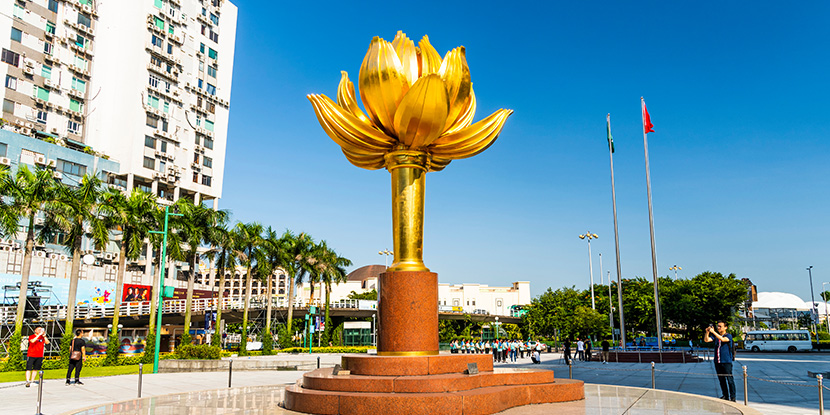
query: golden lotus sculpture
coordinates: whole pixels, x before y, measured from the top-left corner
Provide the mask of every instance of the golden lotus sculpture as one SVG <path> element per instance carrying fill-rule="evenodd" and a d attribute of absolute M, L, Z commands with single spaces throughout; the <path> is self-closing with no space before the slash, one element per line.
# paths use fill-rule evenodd
<path fill-rule="evenodd" d="M 361 66 L 358 81 L 360 95 L 366 114 L 358 107 L 353 84 L 344 70 L 338 89 L 336 103 L 325 95 L 315 94 L 308 95 L 323 129 L 340 146 L 347 159 L 356 166 L 367 169 L 386 168 L 392 175 L 394 262 L 388 271 L 428 271 L 423 262 L 423 225 L 425 174 L 430 171 L 440 171 L 453 160 L 471 157 L 485 150 L 496 140 L 512 110 L 502 109 L 472 125 L 476 107 L 476 100 L 466 59 L 464 47 L 456 47 L 441 58 L 426 36 L 416 45 L 400 30 L 391 43 L 375 36 Z"/>

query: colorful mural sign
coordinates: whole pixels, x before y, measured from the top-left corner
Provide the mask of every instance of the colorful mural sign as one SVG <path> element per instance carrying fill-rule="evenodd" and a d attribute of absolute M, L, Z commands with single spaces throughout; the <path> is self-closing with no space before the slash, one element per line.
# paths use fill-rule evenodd
<path fill-rule="evenodd" d="M 79 280 L 76 297 L 77 305 L 114 305 L 115 282 Z M 60 305 L 65 305 L 68 299 L 69 285 L 69 279 L 35 276 L 30 276 L 29 282 L 41 282 L 35 294 L 41 297 L 41 306 Z M 12 301 L 16 304 L 18 292 L 17 286 L 22 276 L 14 274 L 0 273 L 0 287 L 5 295 L 3 300 L 7 302 Z M 28 296 L 34 295 L 30 292 Z"/>

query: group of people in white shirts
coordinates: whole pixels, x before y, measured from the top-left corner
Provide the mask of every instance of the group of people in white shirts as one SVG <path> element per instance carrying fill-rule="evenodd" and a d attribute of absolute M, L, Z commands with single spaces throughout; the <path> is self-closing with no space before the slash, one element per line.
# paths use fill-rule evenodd
<path fill-rule="evenodd" d="M 451 353 L 486 354 L 493 353 L 495 362 L 509 363 L 513 363 L 520 359 L 524 359 L 526 354 L 531 359 L 533 363 L 541 363 L 540 356 L 543 346 L 541 342 L 524 341 L 515 339 L 511 340 L 492 340 L 494 341 L 454 339 L 450 344 L 450 349 Z"/>

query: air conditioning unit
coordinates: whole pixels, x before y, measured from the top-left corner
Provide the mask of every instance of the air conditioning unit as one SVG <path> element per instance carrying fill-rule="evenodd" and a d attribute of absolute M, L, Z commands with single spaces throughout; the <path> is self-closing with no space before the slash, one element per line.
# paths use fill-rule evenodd
<path fill-rule="evenodd" d="M 58 134 L 58 129 L 55 127 L 51 129 L 51 133 L 56 134 Z"/>
<path fill-rule="evenodd" d="M 34 161 L 36 164 L 41 165 L 45 165 L 47 161 L 46 157 L 43 155 L 36 155 Z"/>
<path fill-rule="evenodd" d="M 88 5 L 83 5 L 82 8 L 83 11 L 87 13 L 92 13 L 92 10 L 90 6 Z"/>
<path fill-rule="evenodd" d="M 11 166 L 11 160 L 7 157 L 0 157 L 0 165 Z"/>
<path fill-rule="evenodd" d="M 29 59 L 25 59 L 25 66 L 33 68 L 34 66 L 34 60 Z"/>
<path fill-rule="evenodd" d="M 57 180 L 61 180 L 63 179 L 63 175 L 62 172 L 56 171 L 54 172 L 53 173 L 53 177 Z"/>
<path fill-rule="evenodd" d="M 62 261 L 67 261 L 68 259 L 69 258 L 65 255 L 60 255 L 59 259 Z"/>
<path fill-rule="evenodd" d="M 56 167 L 56 160 L 54 159 L 48 159 L 47 163 L 47 167 Z M 56 128 L 55 128 L 52 129 L 56 134 L 57 130 Z"/>
<path fill-rule="evenodd" d="M 35 251 L 35 256 L 40 258 L 44 258 L 46 257 L 46 253 L 43 251 Z"/>
<path fill-rule="evenodd" d="M 118 253 L 113 253 L 112 256 L 112 261 L 114 262 L 118 262 L 120 259 L 120 254 Z"/>
<path fill-rule="evenodd" d="M 24 73 L 32 75 L 33 73 L 34 72 L 32 67 L 28 67 L 28 66 L 23 69 L 23 71 Z"/>
<path fill-rule="evenodd" d="M 45 83 L 46 86 L 50 87 L 54 86 L 53 85 L 50 79 L 45 79 L 44 83 Z"/>
<path fill-rule="evenodd" d="M 113 258 L 113 254 L 108 252 L 104 254 L 104 259 L 107 260 L 111 261 Z"/>
<path fill-rule="evenodd" d="M 30 129 L 34 128 L 34 126 L 31 122 L 27 122 L 26 121 L 25 126 Z"/>
<path fill-rule="evenodd" d="M 52 253 L 48 255 L 49 259 L 58 260 L 60 257 L 60 255 L 58 254 Z"/>
<path fill-rule="evenodd" d="M 2 246 L 1 248 L 0 246 L 0 250 L 9 252 L 13 249 L 12 248 L 11 246 Z"/>

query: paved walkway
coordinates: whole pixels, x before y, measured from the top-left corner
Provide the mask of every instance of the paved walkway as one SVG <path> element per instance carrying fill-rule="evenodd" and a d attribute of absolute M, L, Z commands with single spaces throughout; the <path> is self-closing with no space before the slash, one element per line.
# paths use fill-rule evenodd
<path fill-rule="evenodd" d="M 749 378 L 749 407 L 766 414 L 783 415 L 818 414 L 818 393 L 815 379 L 807 377 L 807 371 L 830 371 L 830 356 L 811 354 L 741 354 L 735 368 L 738 402 L 742 403 L 743 389 L 739 366 L 746 365 L 751 376 L 771 381 Z M 138 375 L 125 375 L 99 378 L 83 378 L 84 386 L 65 386 L 63 380 L 48 380 L 44 381 L 42 412 L 48 415 L 55 415 L 96 405 L 131 400 L 137 397 Z M 657 389 L 682 392 L 711 397 L 721 396 L 711 362 L 691 364 L 656 364 Z M 157 396 L 220 389 L 227 393 L 228 372 L 203 372 L 196 373 L 144 374 L 142 397 Z M 574 367 L 572 376 L 589 384 L 603 384 L 651 388 L 651 364 L 579 362 Z M 25 389 L 21 383 L 0 384 L 0 414 L 34 414 L 37 402 L 37 384 Z M 302 376 L 303 371 L 237 371 L 233 373 L 232 383 L 234 387 L 257 387 L 263 385 L 284 385 L 293 383 Z M 568 370 L 558 354 L 543 354 L 543 365 L 533 365 L 526 359 L 513 364 L 497 364 L 497 366 L 522 366 L 553 369 L 557 378 L 568 378 Z M 275 355 L 267 358 L 299 364 L 316 364 L 318 355 Z M 340 361 L 340 355 L 320 355 L 322 367 L 329 367 Z M 623 413 L 606 410 L 602 413 Z M 213 411 L 204 411 L 199 413 L 220 413 Z M 594 408 L 605 408 L 601 405 Z"/>

